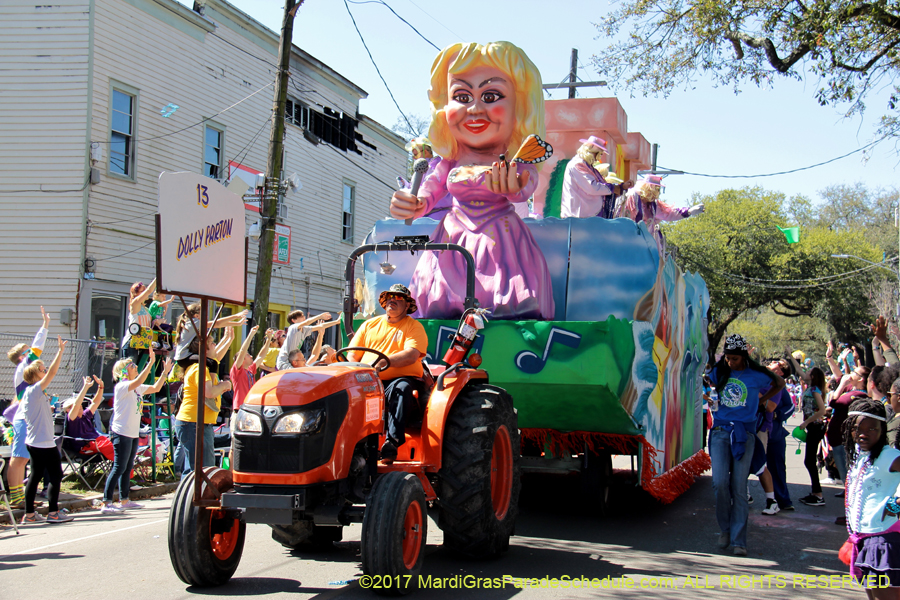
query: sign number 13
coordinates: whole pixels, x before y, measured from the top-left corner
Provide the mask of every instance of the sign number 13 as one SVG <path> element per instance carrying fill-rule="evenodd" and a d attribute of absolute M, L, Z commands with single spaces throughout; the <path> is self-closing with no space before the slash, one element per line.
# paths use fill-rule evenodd
<path fill-rule="evenodd" d="M 197 184 L 197 203 L 205 208 L 209 205 L 208 187 L 200 184 Z"/>

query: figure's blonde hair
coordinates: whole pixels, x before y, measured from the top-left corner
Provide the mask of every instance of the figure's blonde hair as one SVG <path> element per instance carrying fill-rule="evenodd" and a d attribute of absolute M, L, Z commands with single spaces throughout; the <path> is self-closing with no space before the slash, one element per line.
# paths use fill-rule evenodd
<path fill-rule="evenodd" d="M 633 189 L 642 198 L 654 202 L 660 198 L 661 188 L 659 185 L 654 185 L 641 179 Z"/>
<path fill-rule="evenodd" d="M 601 148 L 591 143 L 584 143 L 577 149 L 577 156 L 581 158 L 590 165 L 594 165 L 594 163 L 598 162 L 604 152 Z"/>
<path fill-rule="evenodd" d="M 515 117 L 516 123 L 507 151 L 507 156 L 511 157 L 529 134 L 536 134 L 542 138 L 546 137 L 544 121 L 544 102 L 540 72 L 523 51 L 512 43 L 500 41 L 482 45 L 474 42 L 452 44 L 440 52 L 433 63 L 431 75 L 431 88 L 428 93 L 432 108 L 433 119 L 428 135 L 436 155 L 455 160 L 458 155 L 457 143 L 450 133 L 444 110 L 449 101 L 448 76 L 481 66 L 496 68 L 509 76 L 515 87 Z"/>

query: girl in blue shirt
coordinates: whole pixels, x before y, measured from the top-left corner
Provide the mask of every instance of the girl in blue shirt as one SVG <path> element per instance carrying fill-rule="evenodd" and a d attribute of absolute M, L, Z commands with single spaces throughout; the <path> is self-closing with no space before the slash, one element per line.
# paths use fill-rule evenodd
<path fill-rule="evenodd" d="M 719 547 L 724 549 L 733 544 L 735 556 L 747 556 L 746 536 L 749 507 L 747 496 L 747 484 L 755 441 L 757 413 L 761 405 L 767 406 L 761 432 L 769 433 L 772 429 L 775 404 L 767 401 L 784 388 L 784 379 L 750 359 L 747 342 L 741 335 L 733 334 L 726 339 L 723 357 L 709 373 L 718 393 L 719 409 L 714 416 L 713 428 L 709 437 L 709 451 L 712 462 L 713 482 L 716 495 L 716 515 L 720 528 Z M 768 386 L 768 392 L 760 394 Z"/>

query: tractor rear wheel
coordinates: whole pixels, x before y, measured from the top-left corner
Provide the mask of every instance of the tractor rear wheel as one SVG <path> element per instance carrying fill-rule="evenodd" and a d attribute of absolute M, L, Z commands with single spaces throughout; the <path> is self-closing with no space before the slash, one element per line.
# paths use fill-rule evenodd
<path fill-rule="evenodd" d="M 384 474 L 377 479 L 368 497 L 362 525 L 361 544 L 362 565 L 364 574 L 375 577 L 379 576 L 376 582 L 381 584 L 382 588 L 373 588 L 377 593 L 393 595 L 405 595 L 417 589 L 417 577 L 421 569 L 426 545 L 427 517 L 425 494 L 421 483 L 415 474 L 394 471 Z"/>
<path fill-rule="evenodd" d="M 510 537 L 513 533 L 518 512 L 518 499 L 521 486 L 519 470 L 520 439 L 517 419 L 511 396 L 501 388 L 485 384 L 466 387 L 454 401 L 449 413 L 443 437 L 442 467 L 439 473 L 439 492 L 440 511 L 438 524 L 444 532 L 444 544 L 455 551 L 476 558 L 494 556 L 508 549 Z"/>
<path fill-rule="evenodd" d="M 186 584 L 202 587 L 222 585 L 230 580 L 239 565 L 245 540 L 246 524 L 236 518 L 228 517 L 224 511 L 193 506 L 194 479 L 197 474 L 193 473 L 182 480 L 178 488 L 170 510 L 168 532 L 168 545 L 171 562 L 179 578 Z M 218 491 L 225 492 L 233 488 L 230 471 L 207 466 L 204 471 Z M 202 491 L 202 498 L 213 499 L 215 495 L 205 482 Z"/>
<path fill-rule="evenodd" d="M 343 527 L 323 526 L 317 526 L 310 521 L 299 521 L 290 526 L 272 525 L 272 538 L 283 546 L 292 550 L 305 551 L 325 551 L 334 549 L 333 543 L 342 540 Z"/>

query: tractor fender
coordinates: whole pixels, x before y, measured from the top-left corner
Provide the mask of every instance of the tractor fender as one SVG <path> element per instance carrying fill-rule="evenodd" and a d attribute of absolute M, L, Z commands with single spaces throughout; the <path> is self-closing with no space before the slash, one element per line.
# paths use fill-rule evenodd
<path fill-rule="evenodd" d="M 441 468 L 443 439 L 447 418 L 454 401 L 471 382 L 487 383 L 489 379 L 487 371 L 476 369 L 461 369 L 445 379 L 445 388 L 439 392 L 436 387 L 432 390 L 423 417 L 421 432 L 421 462 L 425 465 L 428 472 L 436 472 Z"/>

